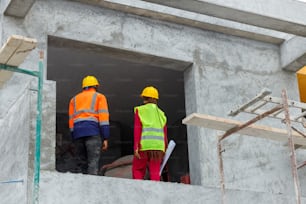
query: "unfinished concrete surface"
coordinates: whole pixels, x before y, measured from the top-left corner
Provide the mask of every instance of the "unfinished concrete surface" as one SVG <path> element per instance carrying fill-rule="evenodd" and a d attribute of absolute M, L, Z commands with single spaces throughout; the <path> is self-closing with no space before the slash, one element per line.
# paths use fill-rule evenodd
<path fill-rule="evenodd" d="M 219 0 L 189 0 L 188 2 L 183 0 L 170 1 L 156 0 L 144 0 L 146 1 L 178 8 L 185 10 L 192 11 L 196 13 L 200 13 L 220 18 L 227 19 L 243 23 L 285 32 L 286 33 L 291 33 L 297 35 L 306 36 L 304 16 L 302 13 L 306 11 L 303 2 L 291 0 L 283 0 L 281 4 L 276 0 L 265 1 L 263 0 L 259 1 L 245 0 L 246 1 L 234 0 L 227 1 Z"/>
<path fill-rule="evenodd" d="M 188 26 L 188 23 L 184 23 L 165 21 L 152 12 L 150 16 L 128 13 L 135 5 L 129 7 L 124 0 L 111 1 L 112 4 L 89 4 L 72 1 L 36 0 L 23 19 L 1 14 L 1 40 L 2 44 L 12 33 L 38 39 L 38 49 L 33 51 L 21 67 L 36 71 L 38 64 L 38 50 L 48 51 L 48 40 L 50 36 L 62 39 L 67 39 L 123 51 L 128 55 L 132 53 L 140 53 L 148 59 L 168 59 L 164 62 L 180 62 L 193 65 L 181 69 L 184 75 L 184 88 L 186 115 L 196 112 L 226 117 L 229 110 L 254 96 L 265 87 L 270 88 L 275 96 L 279 96 L 283 88 L 288 89 L 289 99 L 298 100 L 299 96 L 295 73 L 283 69 L 279 43 L 288 38 L 280 35 L 278 43 L 255 40 L 251 37 L 212 31 L 205 27 Z M 46 81 L 44 85 L 45 97 L 43 115 L 42 159 L 40 177 L 40 203 L 70 203 L 71 199 L 78 203 L 220 203 L 220 192 L 216 146 L 218 132 L 194 127 L 187 127 L 189 156 L 189 165 L 192 185 L 110 178 L 68 173 L 55 172 L 55 108 L 56 92 L 55 83 Z M 225 142 L 224 165 L 227 203 L 294 203 L 295 200 L 288 148 L 284 143 L 236 135 Z M 28 90 L 36 85 L 27 86 L 34 78 L 15 73 L 11 79 L 5 83 L 1 91 L 1 113 L 0 117 L 1 135 L 7 141 L 1 144 L 1 166 L 5 166 L 5 171 L 1 176 L 2 181 L 22 180 L 22 182 L 1 183 L 0 197 L 8 203 L 30 203 L 32 198 L 33 146 L 35 115 L 23 107 L 34 107 L 36 103 L 28 98 L 36 95 Z M 303 200 L 305 203 L 306 185 L 305 178 L 306 168 L 301 168 L 299 172 Z M 306 157 L 305 149 L 298 149 L 297 154 L 298 161 L 304 161 Z M 15 0 L 1 2 L 1 11 L 5 12 Z M 19 145 L 21 153 L 11 152 L 7 154 L 7 147 Z M 277 3 L 286 5 L 288 10 L 296 8 L 284 0 Z M 71 81 L 83 77 L 71 71 Z M 48 59 L 44 58 L 46 80 L 48 73 Z M 280 123 L 265 121 L 278 127 L 284 127 Z M 23 141 L 16 144 L 12 134 Z M 247 115 L 237 117 L 242 121 L 248 119 Z M 250 29 L 247 33 L 258 34 L 255 29 Z M 257 3 L 263 8 L 271 4 Z M 133 1 L 140 5 L 144 5 L 144 1 Z M 32 118 L 25 123 L 22 123 L 23 118 Z M 147 11 L 144 9 L 138 8 L 139 13 Z M 120 5 L 129 9 L 119 10 Z M 157 9 L 168 9 L 160 5 Z M 305 11 L 298 14 L 304 17 Z M 302 23 L 299 27 L 306 28 Z M 144 87 L 134 87 L 139 90 Z M 301 7 L 306 5 L 299 3 Z M 295 61 L 294 57 L 289 60 Z"/>

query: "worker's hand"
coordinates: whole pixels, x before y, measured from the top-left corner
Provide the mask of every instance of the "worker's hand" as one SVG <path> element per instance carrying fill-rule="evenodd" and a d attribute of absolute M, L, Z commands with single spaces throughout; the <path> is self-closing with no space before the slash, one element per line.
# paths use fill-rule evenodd
<path fill-rule="evenodd" d="M 108 140 L 104 140 L 102 146 L 101 150 L 104 152 L 105 151 L 108 149 Z"/>
<path fill-rule="evenodd" d="M 136 149 L 134 153 L 134 156 L 138 158 L 139 160 L 141 158 L 138 151 L 140 150 Z"/>

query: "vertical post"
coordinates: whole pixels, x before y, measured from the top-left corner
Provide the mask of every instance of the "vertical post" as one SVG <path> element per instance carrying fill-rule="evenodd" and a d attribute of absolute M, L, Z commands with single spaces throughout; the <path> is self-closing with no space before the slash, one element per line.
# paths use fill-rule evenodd
<path fill-rule="evenodd" d="M 222 136 L 219 136 L 218 141 L 217 148 L 218 152 L 219 166 L 220 183 L 221 187 L 222 200 L 222 204 L 225 204 L 225 190 L 224 173 L 223 165 L 222 152 L 223 152 L 222 147 L 222 143 L 221 145 L 222 140 Z"/>
<path fill-rule="evenodd" d="M 301 204 L 300 187 L 298 175 L 297 168 L 296 156 L 295 151 L 292 134 L 291 123 L 290 119 L 288 106 L 287 95 L 286 90 L 282 90 L 282 98 L 284 109 L 285 117 L 285 121 L 288 133 L 288 145 L 290 152 L 290 156 L 292 173 L 293 177 L 295 190 L 296 198 L 296 202 L 297 204 Z"/>
<path fill-rule="evenodd" d="M 269 110 L 242 124 L 234 126 L 234 127 L 226 131 L 223 135 L 219 136 L 218 141 L 217 147 L 218 153 L 219 165 L 220 183 L 221 187 L 222 199 L 223 204 L 225 204 L 225 191 L 224 172 L 223 166 L 222 151 L 223 153 L 221 142 L 224 139 L 228 137 L 232 134 L 238 132 L 238 131 L 251 125 L 259 120 L 260 120 L 270 115 L 271 114 L 280 110 L 283 108 L 283 105 L 278 105 L 273 108 Z"/>
<path fill-rule="evenodd" d="M 39 67 L 38 78 L 38 88 L 37 103 L 37 107 L 36 128 L 35 153 L 34 174 L 34 180 L 33 203 L 38 204 L 39 202 L 39 190 L 40 170 L 40 156 L 41 136 L 41 132 L 42 112 L 42 101 L 43 81 L 43 61 L 44 55 L 43 51 L 40 51 Z"/>

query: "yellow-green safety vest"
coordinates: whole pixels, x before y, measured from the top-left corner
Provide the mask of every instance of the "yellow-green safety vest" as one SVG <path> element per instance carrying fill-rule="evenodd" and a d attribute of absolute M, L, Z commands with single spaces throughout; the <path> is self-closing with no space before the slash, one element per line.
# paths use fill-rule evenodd
<path fill-rule="evenodd" d="M 165 151 L 164 136 L 164 126 L 166 125 L 167 119 L 163 111 L 159 109 L 157 105 L 152 103 L 150 103 L 140 106 L 134 108 L 134 111 L 138 110 L 138 114 L 140 118 L 140 120 L 142 124 L 142 131 L 140 145 L 141 143 L 141 151 L 150 150 L 158 150 Z"/>

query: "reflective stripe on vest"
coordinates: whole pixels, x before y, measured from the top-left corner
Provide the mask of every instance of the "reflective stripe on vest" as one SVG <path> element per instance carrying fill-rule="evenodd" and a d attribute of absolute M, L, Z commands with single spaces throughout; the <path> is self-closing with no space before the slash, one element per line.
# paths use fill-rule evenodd
<path fill-rule="evenodd" d="M 98 122 L 98 119 L 94 117 L 90 116 L 88 117 L 78 118 L 74 118 L 76 116 L 82 113 L 88 113 L 97 114 L 97 113 L 94 109 L 96 101 L 97 93 L 95 92 L 92 97 L 91 102 L 90 109 L 81 109 L 77 111 L 76 108 L 76 97 L 73 98 L 74 114 L 73 112 L 72 119 L 73 117 L 74 119 L 73 121 L 74 123 L 82 121 L 91 121 Z"/>
<path fill-rule="evenodd" d="M 73 119 L 73 123 L 79 122 L 82 121 L 93 121 L 99 123 L 99 125 L 109 125 L 109 122 L 107 121 L 101 121 L 99 122 L 98 118 L 99 118 L 98 115 L 100 113 L 107 113 L 108 115 L 108 110 L 106 109 L 101 109 L 95 110 L 95 106 L 97 98 L 97 93 L 95 92 L 92 97 L 91 102 L 89 109 L 81 109 L 77 110 L 76 107 L 76 97 L 73 98 L 73 114 L 68 117 L 71 119 Z M 86 117 L 77 117 L 80 115 L 86 113 L 84 114 L 88 113 L 90 115 Z"/>
<path fill-rule="evenodd" d="M 142 124 L 141 144 L 141 149 L 142 151 L 147 150 L 159 150 L 164 151 L 165 149 L 164 138 L 164 127 L 166 123 L 166 118 L 163 111 L 162 111 L 158 108 L 156 104 L 149 103 L 149 104 L 144 105 L 136 107 L 135 109 L 137 109 L 140 120 Z"/>

